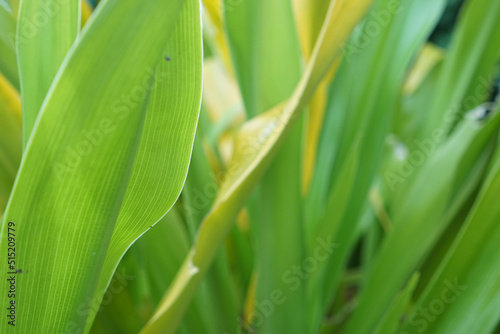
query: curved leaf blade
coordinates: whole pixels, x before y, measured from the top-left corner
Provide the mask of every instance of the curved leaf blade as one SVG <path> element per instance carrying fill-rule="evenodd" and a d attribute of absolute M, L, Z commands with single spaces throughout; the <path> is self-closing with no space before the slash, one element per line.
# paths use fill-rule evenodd
<path fill-rule="evenodd" d="M 24 306 L 17 309 L 16 328 L 18 333 L 44 332 L 83 331 L 87 315 L 85 307 L 88 300 L 92 300 L 106 252 L 126 189 L 146 112 L 145 104 L 156 64 L 162 59 L 162 52 L 183 1 L 158 1 L 110 0 L 102 4 L 83 34 L 77 46 L 66 60 L 44 104 L 27 147 L 2 226 L 0 255 L 7 259 L 9 222 L 16 224 L 16 262 L 12 267 L 29 272 L 18 275 L 16 303 Z M 117 108 L 116 104 L 124 95 L 130 97 L 138 88 L 143 94 L 131 100 L 125 109 Z M 87 136 L 94 131 L 102 131 L 100 143 L 93 142 Z M 15 328 L 2 321 L 0 332 L 12 333 Z M 7 304 L 7 284 L 0 286 L 3 302 Z M 10 271 L 5 260 L 0 266 L 3 273 Z M 98 55 L 94 50 L 103 50 Z"/>
<path fill-rule="evenodd" d="M 200 5 L 199 0 L 186 0 L 173 34 L 164 50 L 164 54 L 169 60 L 163 59 L 158 66 L 140 143 L 129 183 L 102 270 L 93 305 L 99 305 L 115 270 L 119 262 L 132 243 L 163 218 L 176 201 L 185 182 L 194 140 L 201 100 L 202 53 Z M 90 326 L 96 310 L 93 306 L 87 325 Z"/>

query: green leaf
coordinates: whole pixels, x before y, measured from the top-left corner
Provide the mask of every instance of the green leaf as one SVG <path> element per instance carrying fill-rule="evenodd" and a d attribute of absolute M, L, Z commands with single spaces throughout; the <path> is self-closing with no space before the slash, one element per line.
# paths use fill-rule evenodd
<path fill-rule="evenodd" d="M 342 223 L 342 219 L 348 207 L 350 197 L 352 193 L 354 185 L 354 181 L 359 167 L 359 161 L 360 139 L 353 146 L 342 169 L 339 174 L 339 180 L 330 192 L 326 207 L 326 211 L 319 221 L 313 223 L 313 234 L 308 240 L 308 255 L 313 257 L 318 246 L 318 240 L 325 240 L 330 241 L 335 238 L 338 240 L 346 240 L 345 236 L 338 231 Z M 319 269 L 313 272 L 308 283 L 308 303 L 311 325 L 313 332 L 317 331 L 321 324 L 326 307 L 331 303 L 330 296 L 324 294 L 323 289 L 337 274 L 337 267 L 329 265 L 329 260 L 319 264 Z M 337 256 L 335 253 L 340 244 L 333 244 L 334 248 L 334 252 L 332 256 Z"/>
<path fill-rule="evenodd" d="M 269 109 L 289 97 L 300 77 L 297 69 L 300 50 L 295 30 L 291 2 L 286 0 L 268 1 L 258 0 L 256 1 L 245 1 L 236 6 L 229 1 L 224 1 L 228 36 L 234 65 L 240 85 L 248 116 L 253 117 Z"/>
<path fill-rule="evenodd" d="M 53 0 L 23 0 L 20 4 L 18 26 L 16 40 L 21 89 L 21 94 L 23 109 L 23 147 L 25 147 L 47 93 L 66 55 L 77 37 L 80 25 L 80 0 L 65 1 Z"/>
<path fill-rule="evenodd" d="M 134 196 L 146 197 L 142 190 L 157 200 L 153 204 L 177 197 L 178 193 L 153 193 L 146 189 L 137 173 L 143 173 L 146 181 L 149 174 L 142 157 L 157 152 L 158 146 L 148 140 L 155 133 L 171 136 L 178 142 L 180 134 L 193 134 L 196 122 L 187 125 L 189 119 L 197 119 L 200 91 L 200 77 L 167 77 L 177 84 L 174 91 L 184 103 L 175 100 L 166 102 L 159 89 L 165 83 L 160 81 L 162 64 L 155 74 L 156 65 L 166 63 L 164 50 L 184 1 L 159 1 L 109 0 L 101 4 L 57 76 L 45 102 L 27 146 L 3 222 L 0 255 L 7 259 L 9 222 L 15 223 L 16 247 L 16 262 L 13 268 L 28 272 L 17 275 L 17 304 L 16 332 L 25 333 L 36 331 L 55 333 L 64 331 L 83 332 L 90 305 L 98 286 L 99 278 L 107 284 L 116 265 L 113 260 L 102 270 L 111 238 L 122 235 L 113 233 L 121 207 L 128 207 Z M 162 148 L 173 154 L 181 151 L 184 161 L 174 159 L 180 170 L 165 170 L 166 179 L 174 187 L 183 183 L 190 153 L 192 139 L 186 138 L 190 145 Z M 172 117 L 168 127 L 155 128 L 146 117 L 147 105 L 164 107 L 160 112 L 179 110 L 180 118 Z M 187 57 L 187 63 L 181 62 L 183 70 L 189 70 L 195 60 L 194 72 L 198 73 L 201 66 L 201 58 Z M 194 38 L 189 41 L 194 50 L 201 48 L 201 40 L 194 37 L 199 31 L 195 27 L 184 32 Z M 111 240 L 110 255 L 122 257 L 124 245 Z M 144 223 L 152 224 L 129 214 L 135 224 L 129 230 L 142 229 Z M 0 332 L 12 333 L 15 329 L 5 321 L 0 324 Z M 4 303 L 8 303 L 6 285 L 0 287 Z M 5 260 L 0 268 L 5 273 L 11 270 Z M 140 212 L 147 212 L 147 206 L 140 202 Z M 125 241 L 134 240 L 139 236 L 131 235 L 124 238 Z M 126 220 L 121 220 L 115 227 L 123 226 Z M 179 55 L 170 54 L 173 62 Z M 189 91 L 182 90 L 189 82 Z M 167 203 L 166 208 L 161 217 L 172 204 Z M 149 90 L 154 79 L 153 93 Z M 181 43 L 177 37 L 173 43 Z M 180 179 L 170 179 L 181 175 Z"/>
<path fill-rule="evenodd" d="M 399 327 L 402 319 L 405 314 L 407 308 L 412 296 L 414 290 L 419 280 L 419 273 L 413 274 L 405 288 L 396 296 L 390 307 L 377 326 L 372 334 L 385 334 L 396 333 L 396 331 Z"/>
<path fill-rule="evenodd" d="M 256 230 L 254 243 L 258 246 L 256 262 L 257 281 L 255 299 L 250 301 L 252 308 L 267 299 L 276 290 L 282 291 L 288 302 L 274 306 L 273 317 L 263 317 L 262 321 L 256 319 L 253 325 L 259 331 L 270 332 L 302 333 L 306 331 L 305 292 L 305 284 L 301 284 L 300 290 L 290 291 L 290 284 L 282 279 L 282 274 L 295 264 L 303 262 L 304 256 L 304 238 L 301 215 L 300 181 L 301 177 L 301 141 L 302 123 L 300 120 L 294 127 L 265 175 L 258 189 L 259 194 L 256 212 L 251 217 Z M 287 0 L 271 1 L 259 0 L 246 3 L 249 10 L 243 6 L 226 11 L 226 15 L 230 45 L 233 51 L 233 57 L 247 110 L 247 115 L 254 116 L 261 113 L 285 100 L 292 94 L 301 74 L 301 62 L 298 39 L 295 28 L 291 2 Z M 281 242 L 278 248 L 275 241 L 278 237 Z"/>
<path fill-rule="evenodd" d="M 94 302 L 98 305 L 120 260 L 130 245 L 166 214 L 178 198 L 185 181 L 191 155 L 201 100 L 202 53 L 200 5 L 198 0 L 185 0 L 175 30 L 171 26 L 172 36 L 163 51 L 163 56 L 170 60 L 162 59 L 157 68 L 142 135 L 127 189 L 102 270 Z M 87 326 L 89 326 L 93 317 L 92 309 Z M 127 105 L 122 103 L 120 109 Z"/>

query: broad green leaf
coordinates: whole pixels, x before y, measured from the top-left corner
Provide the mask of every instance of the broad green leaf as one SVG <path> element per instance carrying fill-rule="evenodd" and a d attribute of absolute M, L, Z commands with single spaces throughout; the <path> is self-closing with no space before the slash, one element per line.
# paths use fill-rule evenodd
<path fill-rule="evenodd" d="M 0 325 L 0 331 L 5 333 L 18 332 L 22 333 L 41 332 L 57 333 L 66 331 L 83 332 L 88 313 L 88 305 L 94 296 L 104 260 L 127 187 L 144 122 L 149 92 L 158 62 L 165 62 L 163 52 L 183 2 L 179 1 L 162 2 L 158 1 L 109 0 L 102 3 L 91 24 L 87 25 L 78 43 L 64 63 L 45 101 L 27 146 L 8 206 L 3 220 L 0 255 L 7 259 L 9 223 L 15 224 L 16 258 L 9 268 L 6 260 L 0 267 L 4 273 L 21 268 L 25 273 L 16 275 L 16 305 L 23 305 L 17 308 L 15 329 L 4 321 Z M 6 284 L 0 288 L 4 304 L 9 303 Z"/>
<path fill-rule="evenodd" d="M 142 135 L 129 182 L 106 256 L 93 303 L 98 305 L 122 256 L 134 241 L 160 220 L 170 209 L 178 198 L 185 181 L 192 149 L 201 100 L 202 55 L 200 5 L 198 0 L 185 0 L 172 36 L 164 47 L 162 60 L 157 67 Z M 118 108 L 126 108 L 128 101 L 121 101 Z M 92 309 L 87 326 L 91 324 L 94 309 Z M 175 17 L 175 10 L 169 17 Z M 173 9 L 178 6 L 172 3 Z"/>
<path fill-rule="evenodd" d="M 207 271 L 220 244 L 229 231 L 236 216 L 246 201 L 253 188 L 263 175 L 273 156 L 294 122 L 293 121 L 309 101 L 315 90 L 338 55 L 340 44 L 345 41 L 358 21 L 366 12 L 372 1 L 348 1 L 337 7 L 337 2 L 332 1 L 319 39 L 310 64 L 290 100 L 253 119 L 244 126 L 236 140 L 234 160 L 228 168 L 227 176 L 215 203 L 198 230 L 196 242 L 157 311 L 147 326 L 143 329 L 143 333 L 153 333 L 160 331 L 167 333 L 174 332 L 197 287 Z M 352 15 L 345 15 L 348 11 Z"/>
<path fill-rule="evenodd" d="M 16 39 L 23 111 L 23 148 L 26 145 L 45 97 L 66 55 L 77 37 L 80 24 L 80 0 L 63 1 L 55 0 L 24 0 L 20 2 L 18 26 Z"/>

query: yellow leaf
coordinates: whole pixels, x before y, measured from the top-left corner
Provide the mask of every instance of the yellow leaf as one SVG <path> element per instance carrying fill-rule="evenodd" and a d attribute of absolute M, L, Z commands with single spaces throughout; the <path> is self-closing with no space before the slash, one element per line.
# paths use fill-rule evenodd
<path fill-rule="evenodd" d="M 404 94 L 409 95 L 413 94 L 427 76 L 441 61 L 444 57 L 444 50 L 432 44 L 429 43 L 424 46 L 410 72 L 404 86 L 403 90 Z"/>

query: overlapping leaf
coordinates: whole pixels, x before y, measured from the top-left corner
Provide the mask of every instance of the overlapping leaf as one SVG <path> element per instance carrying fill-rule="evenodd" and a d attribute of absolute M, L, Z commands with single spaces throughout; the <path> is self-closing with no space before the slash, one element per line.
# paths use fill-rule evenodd
<path fill-rule="evenodd" d="M 16 303 L 24 305 L 17 310 L 16 324 L 21 332 L 83 332 L 88 315 L 94 311 L 91 304 L 100 278 L 105 288 L 116 266 L 114 261 L 101 273 L 109 245 L 113 246 L 110 258 L 121 257 L 130 244 L 145 231 L 144 224 L 152 225 L 163 216 L 177 197 L 185 178 L 199 106 L 201 59 L 201 43 L 196 23 L 172 32 L 184 1 L 161 2 L 152 0 L 143 2 L 110 0 L 103 3 L 64 63 L 45 101 L 25 153 L 2 226 L 1 255 L 7 258 L 8 222 L 15 223 L 16 245 L 16 263 L 7 269 L 7 262 L 2 263 L 2 272 L 23 268 L 24 273 L 18 276 Z M 166 168 L 162 180 L 150 179 L 148 156 L 161 153 L 166 151 L 157 162 Z M 198 50 L 185 58 L 172 72 L 165 68 L 166 56 L 173 61 L 182 55 L 175 47 L 181 45 Z M 194 1 L 184 7 L 191 9 L 188 19 L 199 23 L 198 2 Z M 124 234 L 116 234 L 115 225 L 120 211 L 136 224 L 125 226 L 129 221 L 120 219 L 116 226 Z M 155 206 L 156 210 L 144 211 L 145 207 L 139 199 Z M 141 212 L 151 212 L 155 220 L 147 221 Z M 170 117 L 170 122 L 154 123 L 155 115 L 161 119 Z M 14 329 L 3 321 L 2 332 L 10 332 Z M 6 285 L 2 285 L 3 299 L 8 304 Z M 158 192 L 146 191 L 151 184 L 157 185 Z M 183 76 L 178 72 L 191 68 L 190 74 Z M 123 237 L 124 244 L 109 240 Z M 128 204 L 135 197 L 138 206 Z M 170 95 L 177 94 L 177 99 L 167 99 Z M 119 208 L 130 208 L 127 214 Z M 170 54 L 165 56 L 165 45 Z"/>

